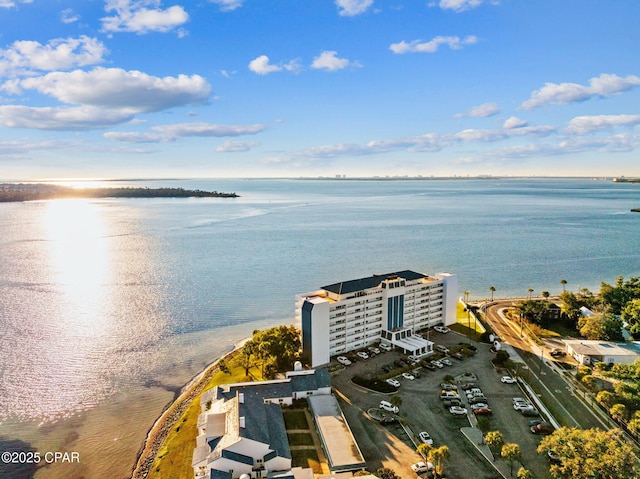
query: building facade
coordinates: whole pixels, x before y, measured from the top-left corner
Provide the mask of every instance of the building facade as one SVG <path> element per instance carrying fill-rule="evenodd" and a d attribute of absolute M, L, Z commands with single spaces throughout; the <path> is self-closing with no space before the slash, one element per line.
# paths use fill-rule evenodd
<path fill-rule="evenodd" d="M 414 334 L 419 330 L 439 324 L 446 325 L 455 323 L 458 289 L 456 276 L 449 273 L 442 273 L 432 276 L 406 270 L 327 285 L 318 290 L 296 295 L 296 315 L 302 329 L 303 353 L 307 362 L 314 367 L 329 363 L 330 357 L 380 342 L 384 344 L 403 349 L 406 353 L 421 356 L 432 353 L 433 343 Z"/>

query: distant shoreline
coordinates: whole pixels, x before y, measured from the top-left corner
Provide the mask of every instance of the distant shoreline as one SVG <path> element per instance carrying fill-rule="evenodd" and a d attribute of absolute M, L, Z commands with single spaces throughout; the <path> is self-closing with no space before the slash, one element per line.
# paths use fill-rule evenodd
<path fill-rule="evenodd" d="M 20 202 L 42 200 L 83 198 L 87 199 L 108 198 L 199 198 L 211 197 L 222 198 L 236 198 L 240 196 L 235 193 L 226 193 L 214 191 L 192 190 L 180 188 L 153 188 L 137 187 L 79 188 L 50 184 L 24 183 L 5 183 L 0 185 L 0 202 Z"/>

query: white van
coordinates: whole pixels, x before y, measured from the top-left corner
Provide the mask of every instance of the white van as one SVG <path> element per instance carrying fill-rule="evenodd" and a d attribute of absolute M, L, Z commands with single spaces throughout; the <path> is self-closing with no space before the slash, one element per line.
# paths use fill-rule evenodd
<path fill-rule="evenodd" d="M 387 343 L 382 343 L 379 345 L 379 349 L 386 351 L 390 351 L 393 350 L 393 346 L 391 344 Z"/>
<path fill-rule="evenodd" d="M 448 348 L 442 345 L 437 345 L 435 349 L 445 354 L 447 354 L 451 351 Z"/>
<path fill-rule="evenodd" d="M 379 407 L 379 408 L 393 413 L 398 414 L 399 410 L 398 406 L 394 406 L 389 402 L 384 400 L 380 402 Z"/>

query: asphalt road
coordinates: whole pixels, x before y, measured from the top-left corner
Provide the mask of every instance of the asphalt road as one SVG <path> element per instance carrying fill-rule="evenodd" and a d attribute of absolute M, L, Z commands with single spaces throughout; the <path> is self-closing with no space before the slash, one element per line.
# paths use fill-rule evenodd
<path fill-rule="evenodd" d="M 586 429 L 597 427 L 602 428 L 607 428 L 592 411 L 573 392 L 571 382 L 558 373 L 559 367 L 554 368 L 549 367 L 549 363 L 561 361 L 572 366 L 578 365 L 572 358 L 565 358 L 559 361 L 550 357 L 549 352 L 555 347 L 565 347 L 560 340 L 546 340 L 541 352 L 532 347 L 526 337 L 520 337 L 518 325 L 515 325 L 515 330 L 506 323 L 498 312 L 507 307 L 512 306 L 513 302 L 509 300 L 496 302 L 486 309 L 486 318 L 493 329 L 503 341 L 511 345 L 526 364 L 528 369 L 520 372 L 521 376 L 535 388 L 552 411 L 561 425 Z"/>

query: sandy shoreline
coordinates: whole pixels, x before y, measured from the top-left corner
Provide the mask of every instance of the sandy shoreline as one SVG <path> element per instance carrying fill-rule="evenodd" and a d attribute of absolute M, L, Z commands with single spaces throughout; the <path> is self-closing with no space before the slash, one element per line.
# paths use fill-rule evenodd
<path fill-rule="evenodd" d="M 162 413 L 150 429 L 138 455 L 136 463 L 131 476 L 132 479 L 146 479 L 161 446 L 172 428 L 192 402 L 204 389 L 218 369 L 220 359 L 228 359 L 240 349 L 249 338 L 246 338 L 235 345 L 233 349 L 220 357 L 210 364 L 183 387 L 180 392 Z"/>

